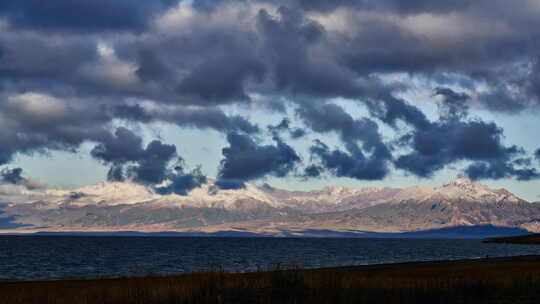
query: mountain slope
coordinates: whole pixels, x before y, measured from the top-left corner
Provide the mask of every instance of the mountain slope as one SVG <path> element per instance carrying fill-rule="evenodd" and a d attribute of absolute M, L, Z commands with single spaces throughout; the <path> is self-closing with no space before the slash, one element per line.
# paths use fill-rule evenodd
<path fill-rule="evenodd" d="M 326 187 L 320 190 L 306 191 L 290 191 L 275 189 L 266 190 L 266 192 L 276 200 L 289 207 L 307 213 L 317 213 L 348 210 L 354 208 L 364 208 L 384 202 L 389 198 L 393 196 L 400 191 L 400 189 L 371 187 L 365 188 Z"/>
<path fill-rule="evenodd" d="M 540 203 L 530 203 L 521 199 L 504 189 L 492 189 L 479 183 L 461 178 L 439 187 L 433 188 L 421 186 L 417 186 L 395 191 L 387 196 L 378 199 L 370 205 L 343 211 L 312 214 L 295 215 L 286 218 L 261 220 L 251 223 L 239 223 L 235 226 L 244 229 L 261 233 L 278 233 L 282 231 L 300 231 L 314 228 L 328 230 L 345 231 L 402 232 L 419 231 L 449 227 L 489 225 L 505 227 L 513 227 L 525 229 L 534 232 L 540 231 Z"/>
<path fill-rule="evenodd" d="M 316 229 L 339 231 L 399 232 L 417 231 L 459 226 L 488 225 L 521 228 L 533 231 L 540 231 L 540 204 L 526 202 L 504 189 L 492 189 L 482 184 L 461 178 L 439 187 L 416 186 L 403 189 L 377 187 L 361 188 L 327 187 L 321 190 L 307 191 L 291 191 L 247 185 L 245 189 L 233 190 L 217 190 L 213 178 L 200 187 L 192 190 L 187 196 L 158 194 L 150 187 L 129 182 L 101 183 L 71 191 L 61 190 L 50 190 L 43 192 L 23 192 L 16 195 L 8 191 L 0 191 L 0 215 L 2 226 L 20 230 L 59 231 L 193 231 L 210 232 L 233 230 L 278 235 L 288 231 L 298 231 Z"/>

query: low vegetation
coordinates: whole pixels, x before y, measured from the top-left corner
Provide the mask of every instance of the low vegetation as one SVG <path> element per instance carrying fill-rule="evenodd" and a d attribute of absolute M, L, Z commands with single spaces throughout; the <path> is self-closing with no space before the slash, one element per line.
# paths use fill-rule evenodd
<path fill-rule="evenodd" d="M 485 259 L 478 261 L 412 263 L 408 264 L 352 267 L 312 270 L 281 270 L 247 273 L 227 273 L 218 271 L 172 276 L 153 276 L 115 279 L 71 280 L 36 282 L 0 282 L 0 302 L 12 304 L 27 303 L 45 304 L 52 303 L 80 304 L 131 303 L 135 304 L 164 303 L 200 304 L 209 303 L 484 303 L 540 303 L 540 257 L 524 257 L 513 259 Z"/>

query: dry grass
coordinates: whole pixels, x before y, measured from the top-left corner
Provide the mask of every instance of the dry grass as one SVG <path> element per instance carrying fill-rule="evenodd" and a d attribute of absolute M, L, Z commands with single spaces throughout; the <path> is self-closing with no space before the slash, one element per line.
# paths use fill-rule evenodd
<path fill-rule="evenodd" d="M 208 272 L 174 276 L 163 276 L 115 279 L 0 283 L 0 302 L 9 304 L 28 303 L 44 304 L 53 303 L 77 304 L 90 303 L 186 303 L 200 304 L 209 303 L 487 303 L 540 303 L 540 259 L 536 257 L 514 259 L 488 260 L 473 262 L 452 262 L 407 264 L 391 266 L 359 267 L 312 270 L 277 270 L 268 272 L 238 273 Z"/>

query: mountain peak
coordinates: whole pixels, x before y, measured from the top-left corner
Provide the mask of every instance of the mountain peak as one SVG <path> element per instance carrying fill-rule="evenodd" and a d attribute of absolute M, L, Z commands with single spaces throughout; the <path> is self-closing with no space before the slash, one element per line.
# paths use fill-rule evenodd
<path fill-rule="evenodd" d="M 459 177 L 449 183 L 443 186 L 457 186 L 466 185 L 470 185 L 474 184 L 474 182 L 468 178 L 464 177 Z"/>

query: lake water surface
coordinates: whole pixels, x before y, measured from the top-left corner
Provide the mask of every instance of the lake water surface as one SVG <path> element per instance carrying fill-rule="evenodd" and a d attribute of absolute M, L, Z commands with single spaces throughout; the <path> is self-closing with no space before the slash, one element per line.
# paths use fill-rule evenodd
<path fill-rule="evenodd" d="M 540 254 L 540 246 L 529 245 L 485 244 L 479 240 L 425 239 L 315 239 L 265 238 L 200 238 L 178 237 L 54 236 L 0 236 L 0 280 L 43 280 L 65 278 L 96 277 L 113 277 L 137 275 L 182 273 L 214 269 L 222 269 L 228 271 L 248 271 L 270 269 L 278 267 L 299 267 L 308 268 L 418 261 L 492 257 Z"/>

